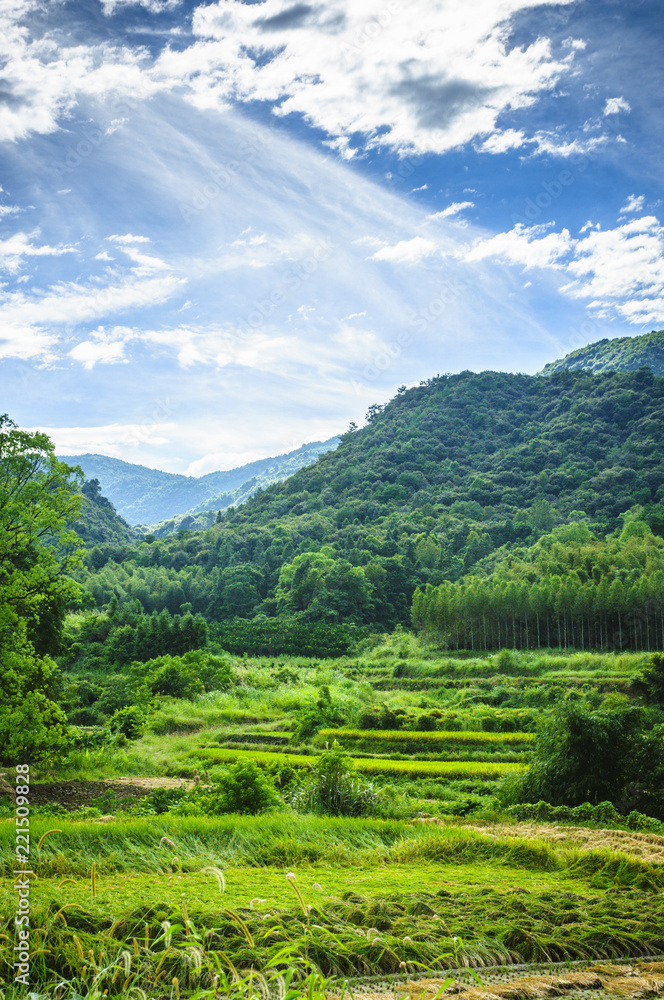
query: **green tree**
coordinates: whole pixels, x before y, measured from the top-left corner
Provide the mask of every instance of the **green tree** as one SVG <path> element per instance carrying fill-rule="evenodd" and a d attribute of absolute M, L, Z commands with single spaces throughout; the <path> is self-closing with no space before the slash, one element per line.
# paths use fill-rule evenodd
<path fill-rule="evenodd" d="M 65 574 L 78 560 L 78 538 L 68 527 L 80 513 L 82 473 L 57 460 L 51 440 L 45 434 L 22 431 L 5 415 L 0 417 L 0 686 L 4 696 L 0 712 L 0 759 L 3 764 L 34 762 L 49 756 L 66 741 L 66 716 L 53 700 L 58 670 L 47 654 L 59 651 L 66 605 L 79 594 L 79 587 Z"/>
<path fill-rule="evenodd" d="M 577 702 L 564 702 L 547 717 L 538 732 L 530 768 L 522 778 L 521 794 L 524 801 L 544 800 L 555 805 L 577 805 L 588 800 L 594 804 L 609 800 L 616 802 L 623 800 L 628 783 L 640 778 L 635 758 L 641 736 L 638 729 L 639 710 L 630 709 L 622 711 L 590 711 Z"/>

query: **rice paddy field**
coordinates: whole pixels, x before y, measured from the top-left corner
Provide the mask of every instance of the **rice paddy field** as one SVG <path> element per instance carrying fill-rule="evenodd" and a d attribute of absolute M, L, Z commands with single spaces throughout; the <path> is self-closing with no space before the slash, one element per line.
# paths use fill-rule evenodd
<path fill-rule="evenodd" d="M 235 659 L 233 688 L 190 701 L 161 698 L 142 737 L 124 744 L 95 746 L 94 738 L 51 770 L 38 775 L 30 827 L 30 987 L 17 986 L 11 975 L 14 943 L 16 828 L 8 806 L 0 819 L 0 950 L 4 953 L 0 985 L 4 997 L 102 998 L 248 997 L 358 997 L 467 995 L 469 1000 L 555 996 L 654 996 L 664 991 L 664 836 L 615 824 L 518 821 L 501 806 L 501 788 L 526 767 L 538 716 L 565 690 L 578 689 L 591 704 L 611 704 L 629 697 L 629 683 L 643 656 L 561 653 L 454 657 L 420 649 L 405 633 L 385 641 L 359 656 L 338 661 Z M 288 794 L 336 741 L 350 758 L 354 773 L 374 788 L 377 805 L 370 816 L 319 815 L 297 810 Z M 283 800 L 260 815 L 197 813 L 196 796 L 237 761 L 253 761 L 273 783 Z M 334 724 L 302 726 L 321 703 L 336 711 Z M 96 797 L 69 801 L 55 789 L 93 784 Z M 122 799 L 120 776 L 146 794 Z"/>

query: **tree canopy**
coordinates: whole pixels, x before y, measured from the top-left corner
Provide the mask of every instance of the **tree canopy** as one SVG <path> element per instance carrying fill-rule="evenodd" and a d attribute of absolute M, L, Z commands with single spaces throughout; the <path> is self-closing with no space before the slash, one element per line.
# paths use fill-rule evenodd
<path fill-rule="evenodd" d="M 80 512 L 82 473 L 57 460 L 51 440 L 44 434 L 22 431 L 5 415 L 0 418 L 0 686 L 4 694 L 0 715 L 0 759 L 5 763 L 36 760 L 56 750 L 65 739 L 65 716 L 52 699 L 58 669 L 48 655 L 58 652 L 66 605 L 77 595 L 79 588 L 66 574 L 78 559 L 78 538 L 69 528 Z"/>

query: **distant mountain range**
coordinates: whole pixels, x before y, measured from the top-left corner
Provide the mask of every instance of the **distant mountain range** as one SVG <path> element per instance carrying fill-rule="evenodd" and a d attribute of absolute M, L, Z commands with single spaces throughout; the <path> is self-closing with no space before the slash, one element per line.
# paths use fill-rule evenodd
<path fill-rule="evenodd" d="M 98 454 L 64 455 L 58 457 L 69 464 L 81 466 L 87 480 L 98 479 L 102 494 L 112 502 L 120 516 L 134 526 L 153 526 L 168 520 L 173 522 L 157 531 L 160 535 L 176 528 L 204 527 L 213 520 L 217 511 L 244 501 L 257 490 L 285 479 L 301 468 L 313 464 L 319 456 L 336 448 L 339 443 L 338 436 L 323 442 L 308 443 L 289 453 L 256 461 L 231 470 L 214 472 L 198 478 L 159 471 Z M 213 516 L 201 517 L 204 511 L 214 511 Z"/>
<path fill-rule="evenodd" d="M 570 353 L 563 358 L 547 364 L 539 374 L 547 376 L 564 369 L 583 369 L 597 373 L 610 370 L 623 372 L 634 371 L 642 367 L 649 367 L 655 375 L 664 375 L 664 331 L 654 331 L 640 336 L 601 340 Z"/>

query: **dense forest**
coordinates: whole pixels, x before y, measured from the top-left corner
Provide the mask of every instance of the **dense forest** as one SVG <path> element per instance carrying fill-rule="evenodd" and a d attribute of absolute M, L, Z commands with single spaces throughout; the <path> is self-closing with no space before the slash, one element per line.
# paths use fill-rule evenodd
<path fill-rule="evenodd" d="M 350 427 L 338 448 L 284 481 L 258 492 L 243 505 L 226 510 L 207 532 L 183 531 L 161 540 L 149 535 L 139 542 L 97 545 L 87 552 L 80 576 L 91 606 L 102 608 L 115 596 L 120 603 L 139 601 L 145 613 L 181 614 L 184 607 L 212 622 L 251 621 L 262 628 L 277 615 L 308 622 L 353 623 L 386 629 L 409 621 L 415 588 L 456 586 L 469 575 L 473 581 L 504 580 L 506 565 L 532 558 L 523 554 L 552 533 L 561 547 L 578 545 L 575 534 L 554 534 L 560 527 L 578 526 L 589 545 L 610 545 L 625 532 L 625 515 L 634 508 L 657 549 L 664 526 L 664 464 L 660 447 L 664 420 L 664 380 L 646 369 L 627 373 L 560 370 L 547 378 L 491 372 L 438 376 L 408 391 L 404 386 L 386 407 L 371 406 L 364 429 Z M 602 636 L 585 613 L 582 644 L 604 642 L 614 624 L 604 622 Z M 564 641 L 565 625 L 553 630 L 549 621 L 549 640 Z M 511 644 L 518 632 L 515 620 L 512 636 L 501 631 L 500 642 Z M 581 637 L 567 614 L 568 636 Z M 516 568 L 514 583 L 523 582 Z"/>
<path fill-rule="evenodd" d="M 571 646 L 581 649 L 621 649 L 627 647 L 648 651 L 664 647 L 664 539 L 653 534 L 646 523 L 635 514 L 626 517 L 623 529 L 603 540 L 594 536 L 583 522 L 561 526 L 526 549 L 517 549 L 498 560 L 487 578 L 486 566 L 459 582 L 416 590 L 413 603 L 413 626 L 445 646 L 475 649 Z"/>
<path fill-rule="evenodd" d="M 571 352 L 563 358 L 546 365 L 540 374 L 549 375 L 564 369 L 585 369 L 596 373 L 609 370 L 625 372 L 637 370 L 642 367 L 649 367 L 654 375 L 664 375 L 664 331 L 652 331 L 641 336 L 604 339 Z"/>

